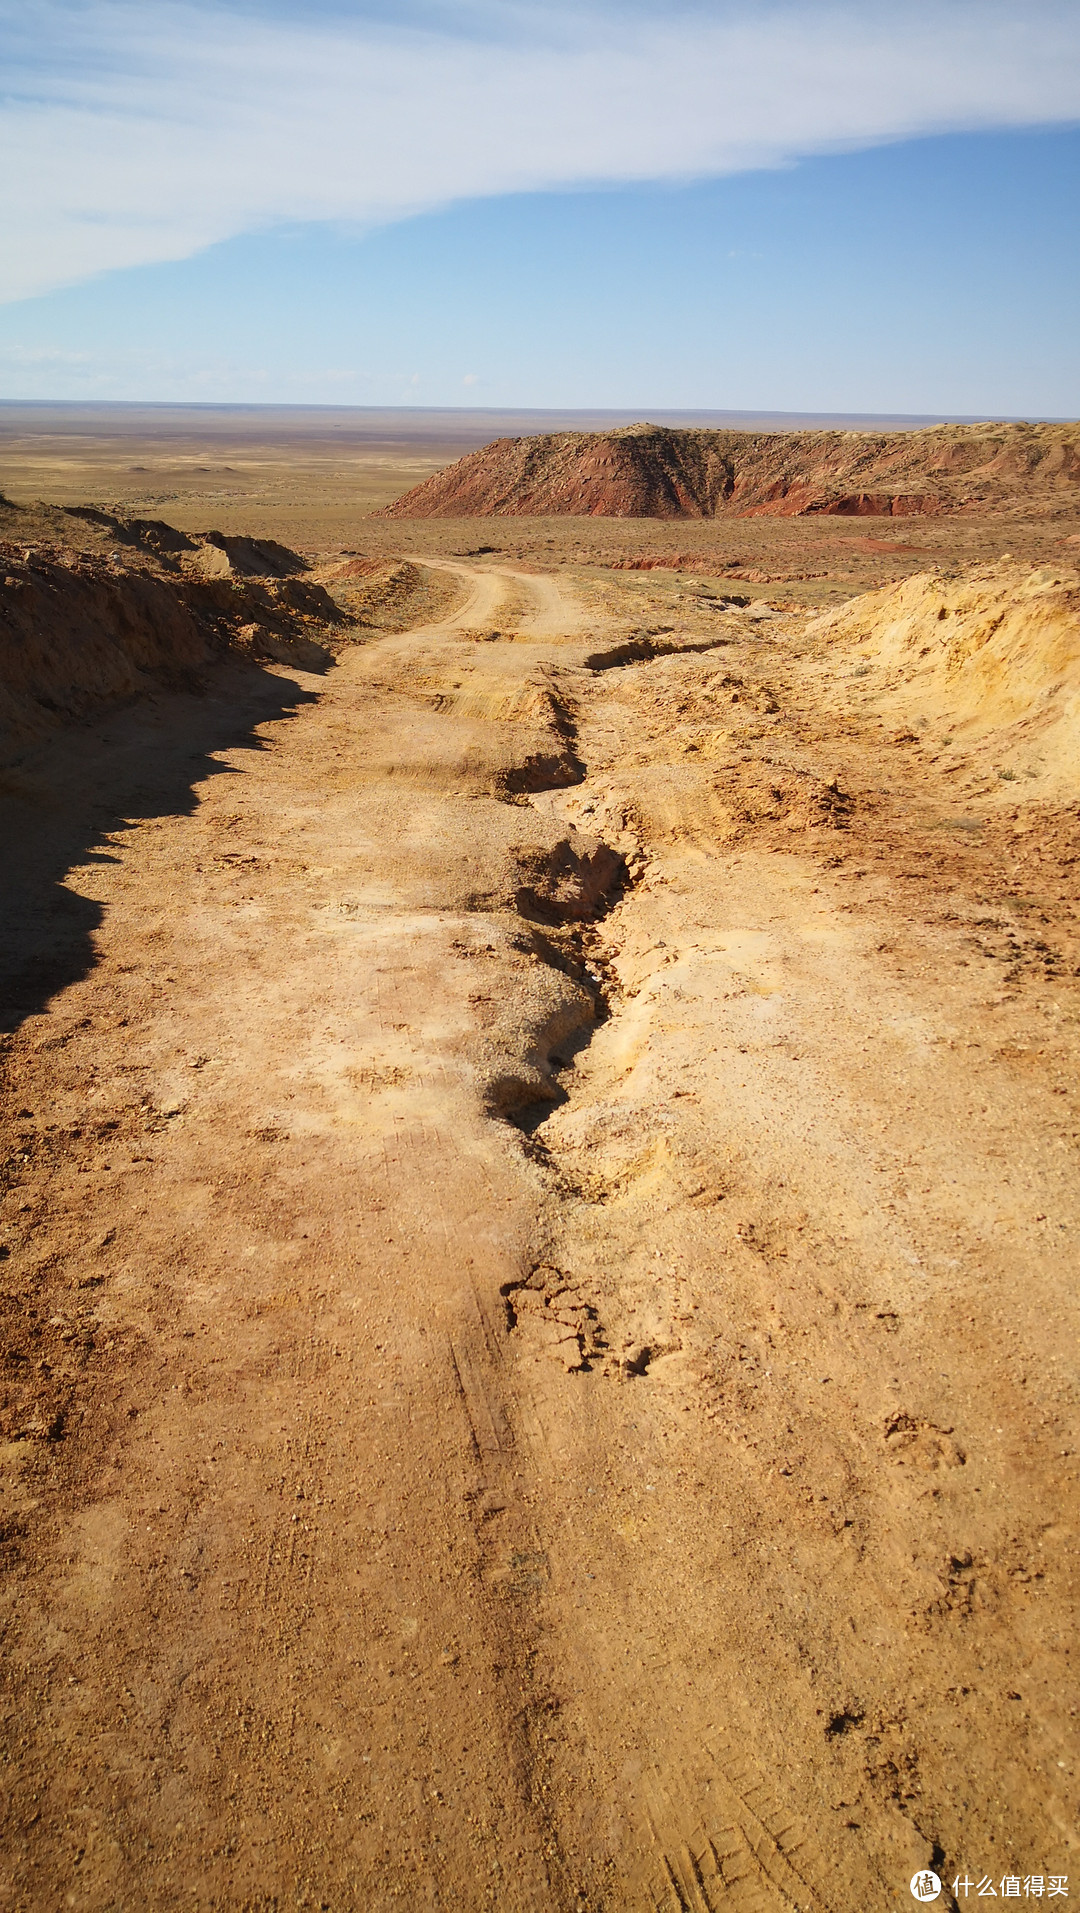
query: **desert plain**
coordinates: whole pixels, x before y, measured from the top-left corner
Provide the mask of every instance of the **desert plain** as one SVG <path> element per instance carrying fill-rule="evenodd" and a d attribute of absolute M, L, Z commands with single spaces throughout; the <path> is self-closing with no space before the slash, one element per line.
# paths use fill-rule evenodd
<path fill-rule="evenodd" d="M 870 1913 L 912 1905 L 910 1877 L 935 1869 L 941 1904 L 1076 1896 L 1076 1275 L 1080 1192 L 1080 488 L 1071 427 L 998 428 L 985 492 L 898 514 L 883 506 L 682 516 L 382 514 L 499 435 L 499 424 L 430 418 L 359 433 L 341 418 L 82 416 L 0 413 L 0 779 L 5 867 L 3 1209 L 0 1231 L 4 1833 L 0 1905 L 14 1909 L 499 1909 L 501 1913 Z"/>

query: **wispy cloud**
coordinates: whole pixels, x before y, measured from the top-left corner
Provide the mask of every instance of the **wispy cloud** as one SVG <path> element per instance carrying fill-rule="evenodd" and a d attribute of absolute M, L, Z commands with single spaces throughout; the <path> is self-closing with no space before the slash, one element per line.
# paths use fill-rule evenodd
<path fill-rule="evenodd" d="M 0 298 L 19 299 L 114 268 L 185 257 L 216 241 L 280 222 L 345 221 L 368 227 L 463 198 L 574 185 L 715 175 L 780 164 L 802 155 L 947 130 L 1032 125 L 1080 118 L 1080 13 L 1064 0 L 704 0 L 662 9 L 648 0 L 453 5 L 432 0 L 408 13 L 374 5 L 203 4 L 190 0 L 0 0 L 0 27 L 6 47 L 0 111 L 0 166 L 9 189 L 0 223 Z"/>
<path fill-rule="evenodd" d="M 384 366 L 374 371 L 295 360 L 268 365 L 215 351 L 202 339 L 187 353 L 102 345 L 83 352 L 18 343 L 0 343 L 0 381 L 5 399 L 41 398 L 43 383 L 49 387 L 46 396 L 69 400 L 137 398 L 149 390 L 159 400 L 184 402 L 194 400 L 235 402 L 268 400 L 388 404 L 415 397 L 418 381 L 405 372 Z"/>

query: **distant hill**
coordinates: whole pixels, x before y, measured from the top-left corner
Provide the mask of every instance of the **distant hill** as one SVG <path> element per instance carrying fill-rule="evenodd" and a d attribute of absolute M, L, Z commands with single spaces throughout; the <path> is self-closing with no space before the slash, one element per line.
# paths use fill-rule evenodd
<path fill-rule="evenodd" d="M 1005 424 L 943 425 L 912 431 L 844 431 L 750 432 L 670 428 L 643 424 L 597 433 L 566 432 L 497 440 L 435 474 L 378 514 L 387 517 L 555 516 L 670 518 L 820 514 L 878 517 L 974 510 L 1075 509 L 1080 502 L 1080 426 L 1069 424 Z"/>

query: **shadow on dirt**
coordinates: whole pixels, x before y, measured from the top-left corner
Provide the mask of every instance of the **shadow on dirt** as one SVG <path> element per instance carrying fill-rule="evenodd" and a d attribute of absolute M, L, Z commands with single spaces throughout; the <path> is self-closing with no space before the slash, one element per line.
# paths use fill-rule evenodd
<path fill-rule="evenodd" d="M 56 994 L 87 974 L 95 964 L 94 935 L 105 913 L 98 903 L 82 894 L 68 873 L 90 863 L 116 861 L 108 840 L 152 818 L 190 814 L 199 802 L 195 786 L 212 775 L 242 775 L 235 766 L 215 762 L 211 752 L 267 749 L 256 727 L 289 717 L 319 694 L 290 679 L 250 664 L 225 661 L 210 671 L 203 694 L 169 693 L 65 731 L 0 774 L 0 1030 L 10 1036 L 28 1016 L 41 1012 Z"/>

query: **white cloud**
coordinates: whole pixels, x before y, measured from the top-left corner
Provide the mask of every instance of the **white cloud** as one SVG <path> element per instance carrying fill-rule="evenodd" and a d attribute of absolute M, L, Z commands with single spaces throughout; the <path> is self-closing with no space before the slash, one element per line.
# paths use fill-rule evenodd
<path fill-rule="evenodd" d="M 162 0 L 0 0 L 9 45 L 0 113 L 0 167 L 9 187 L 0 224 L 0 298 L 18 299 L 119 267 L 183 258 L 216 241 L 278 222 L 329 220 L 371 226 L 467 197 L 591 183 L 689 178 L 774 165 L 801 155 L 939 131 L 1040 124 L 1080 117 L 1080 13 L 1065 0 L 703 0 L 659 13 L 647 0 L 612 11 L 599 1 L 428 8 L 425 21 L 403 26 L 355 8 L 296 13 Z"/>

